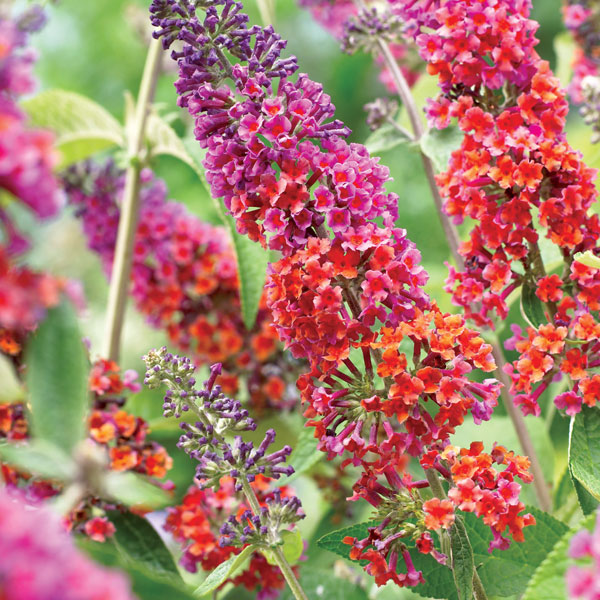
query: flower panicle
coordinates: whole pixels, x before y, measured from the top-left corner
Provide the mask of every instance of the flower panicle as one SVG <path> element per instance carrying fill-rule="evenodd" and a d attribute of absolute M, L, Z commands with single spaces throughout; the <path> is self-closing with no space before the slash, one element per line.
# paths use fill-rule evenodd
<path fill-rule="evenodd" d="M 256 429 L 256 423 L 238 401 L 227 397 L 215 382 L 221 371 L 221 364 L 211 365 L 209 378 L 203 383 L 202 389 L 196 389 L 195 368 L 189 359 L 172 354 L 164 347 L 158 350 L 152 350 L 144 358 L 147 368 L 144 383 L 152 389 L 164 384 L 168 387 L 163 406 L 164 416 L 178 418 L 190 411 L 200 419 L 193 423 L 183 421 L 179 424 L 183 432 L 177 446 L 198 462 L 196 477 L 200 486 L 217 488 L 222 477 L 230 475 L 237 480 L 236 489 L 242 489 L 241 477 L 251 483 L 259 474 L 276 480 L 282 475 L 292 475 L 293 467 L 284 464 L 292 449 L 287 445 L 279 450 L 268 453 L 268 449 L 275 441 L 275 430 L 269 429 L 260 445 L 255 448 L 253 443 L 244 441 L 243 436 L 235 435 L 231 441 L 228 436 L 243 431 L 252 431 Z"/>

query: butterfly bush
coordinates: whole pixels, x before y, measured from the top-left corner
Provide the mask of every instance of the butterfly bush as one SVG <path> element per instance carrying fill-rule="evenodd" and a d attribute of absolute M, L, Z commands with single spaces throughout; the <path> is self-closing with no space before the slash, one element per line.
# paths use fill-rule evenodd
<path fill-rule="evenodd" d="M 126 371 L 121 374 L 118 365 L 112 361 L 98 359 L 92 366 L 89 377 L 89 390 L 92 396 L 92 407 L 88 422 L 88 438 L 105 450 L 109 469 L 119 472 L 129 471 L 145 475 L 152 482 L 168 490 L 173 488 L 171 482 L 160 483 L 172 466 L 172 459 L 161 445 L 148 439 L 149 427 L 144 420 L 124 410 L 125 394 L 138 392 L 141 388 L 135 371 Z M 71 531 L 85 534 L 95 541 L 103 541 L 114 533 L 115 527 L 104 514 L 106 510 L 114 510 L 119 506 L 92 496 L 86 496 L 66 517 L 66 526 Z M 0 462 L 0 481 L 11 490 L 18 490 L 21 496 L 31 502 L 38 502 L 55 496 L 63 490 L 60 483 L 46 480 L 22 471 L 6 463 Z M 0 403 L 0 440 L 16 443 L 25 442 L 29 437 L 29 429 L 24 402 L 11 403 Z"/>
<path fill-rule="evenodd" d="M 0 597 L 12 600 L 52 600 L 59 598 L 66 600 L 95 600 L 108 597 L 112 600 L 132 600 L 136 597 L 131 592 L 127 578 L 117 571 L 104 568 L 95 563 L 81 553 L 63 528 L 58 517 L 48 507 L 28 506 L 18 494 L 11 494 L 8 490 L 0 488 L 0 581 Z"/>
<path fill-rule="evenodd" d="M 398 197 L 385 191 L 390 172 L 361 145 L 345 141 L 350 130 L 334 118 L 334 107 L 321 86 L 302 74 L 292 78 L 298 68 L 295 59 L 280 56 L 285 44 L 271 27 L 249 27 L 241 4 L 229 0 L 199 1 L 155 0 L 151 7 L 152 21 L 166 48 L 179 39 L 183 45 L 172 53 L 179 63 L 178 102 L 195 118 L 195 136 L 206 153 L 204 164 L 213 196 L 221 197 L 236 220 L 238 231 L 283 256 L 269 267 L 266 286 L 267 300 L 279 336 L 294 356 L 308 360 L 311 369 L 297 379 L 309 425 L 314 428 L 319 447 L 331 459 L 340 456 L 358 472 L 352 499 L 365 498 L 375 509 L 379 523 L 364 540 L 348 539 L 353 557 L 368 560 L 366 568 L 380 585 L 392 580 L 399 585 L 416 585 L 423 579 L 410 560 L 409 546 L 446 560 L 434 547 L 432 533 L 452 526 L 457 509 L 478 514 L 494 533 L 490 549 L 509 545 L 509 536 L 522 541 L 523 527 L 535 522 L 518 497 L 522 481 L 530 482 L 529 460 L 494 444 L 488 454 L 479 442 L 462 449 L 451 446 L 450 437 L 466 417 L 479 423 L 490 418 L 498 397 L 499 385 L 493 378 L 475 382 L 468 374 L 493 371 L 492 348 L 457 315 L 444 314 L 423 290 L 428 275 L 420 263 L 420 254 L 403 229 L 396 227 Z M 427 472 L 440 474 L 451 486 L 449 499 L 427 499 L 421 492 L 430 482 L 414 480 L 407 467 L 414 456 Z M 404 561 L 406 572 L 397 570 Z"/>
<path fill-rule="evenodd" d="M 406 20 L 431 74 L 437 75 L 442 93 L 428 104 L 427 113 L 432 126 L 444 129 L 454 118 L 465 135 L 459 150 L 453 152 L 448 171 L 438 176 L 438 183 L 445 198 L 445 211 L 458 224 L 469 218 L 472 223 L 468 240 L 460 246 L 465 268 L 451 267 L 447 287 L 457 305 L 464 307 L 466 316 L 480 325 L 494 326 L 494 318 L 505 319 L 508 313 L 508 295 L 517 288 L 538 299 L 543 318 L 524 333 L 516 326 L 506 348 L 518 350 L 519 358 L 507 368 L 512 380 L 511 391 L 524 413 L 540 415 L 539 397 L 557 375 L 570 377 L 572 389 L 555 397 L 555 405 L 571 415 L 580 411 L 582 403 L 593 406 L 600 396 L 600 377 L 589 370 L 599 364 L 598 359 L 600 325 L 592 313 L 599 308 L 600 272 L 573 260 L 578 252 L 596 249 L 600 228 L 599 218 L 589 210 L 598 197 L 593 181 L 597 172 L 587 167 L 567 142 L 564 131 L 568 103 L 557 79 L 535 51 L 537 23 L 529 18 L 530 2 L 501 0 L 472 3 L 448 1 L 389 1 L 399 17 Z M 544 237 L 560 250 L 562 272 L 547 272 L 539 244 Z"/>
<path fill-rule="evenodd" d="M 233 556 L 238 554 L 248 545 L 240 546 L 228 545 L 220 530 L 229 518 L 234 517 L 238 522 L 249 508 L 239 497 L 234 488 L 235 484 L 232 477 L 221 477 L 218 491 L 191 486 L 180 505 L 168 508 L 165 529 L 182 545 L 183 553 L 180 563 L 190 572 L 195 572 L 199 569 L 210 572 Z M 223 582 L 243 587 L 249 591 L 256 591 L 258 600 L 277 597 L 285 586 L 285 582 L 278 567 L 270 564 L 260 552 L 252 552 L 248 566 L 233 577 Z M 259 474 L 251 484 L 262 507 L 268 506 L 266 502 L 275 498 L 275 491 L 271 490 L 270 479 Z M 279 492 L 283 498 L 293 497 L 293 492 L 286 486 L 280 486 Z"/>
<path fill-rule="evenodd" d="M 166 199 L 167 190 L 163 181 L 156 178 L 149 169 L 142 173 L 140 212 L 134 243 L 130 293 L 137 308 L 154 327 L 166 330 L 171 343 L 183 351 L 192 353 L 196 364 L 205 365 L 220 362 L 225 367 L 218 381 L 228 393 L 236 395 L 244 382 L 254 410 L 291 407 L 296 401 L 297 395 L 293 387 L 293 378 L 298 366 L 283 354 L 268 311 L 262 302 L 253 330 L 247 331 L 241 316 L 240 293 L 235 258 L 224 228 L 204 223 L 187 211 L 183 205 Z M 110 277 L 114 256 L 120 212 L 120 201 L 124 186 L 124 172 L 110 162 L 102 167 L 89 163 L 74 167 L 64 175 L 65 187 L 69 199 L 82 223 L 89 248 L 99 255 L 106 275 Z"/>
<path fill-rule="evenodd" d="M 196 386 L 195 369 L 189 358 L 173 355 L 164 347 L 150 352 L 144 357 L 147 369 L 144 383 L 152 389 L 166 384 L 167 390 L 164 398 L 163 413 L 166 418 L 180 418 L 187 412 L 197 421 L 180 420 L 182 433 L 177 446 L 197 462 L 195 481 L 203 494 L 187 493 L 188 508 L 170 510 L 166 525 L 180 541 L 194 540 L 181 559 L 185 568 L 195 573 L 199 561 L 204 569 L 214 568 L 249 544 L 263 553 L 283 544 L 283 531 L 305 517 L 299 499 L 286 488 L 268 492 L 268 482 L 293 473 L 294 469 L 285 463 L 291 452 L 291 446 L 268 452 L 276 437 L 274 429 L 267 430 L 261 443 L 256 448 L 243 432 L 255 431 L 258 425 L 238 401 L 226 396 L 216 382 L 223 366 L 218 363 L 210 367 L 210 375 L 199 390 Z M 278 569 L 269 568 L 265 559 L 254 552 L 249 567 L 236 581 L 249 589 L 259 588 L 259 598 L 276 597 L 285 580 Z M 216 526 L 214 519 L 207 518 L 217 507 L 228 510 L 219 514 L 220 526 L 219 551 L 215 546 L 214 534 L 210 530 Z M 235 501 L 234 492 L 244 491 L 246 505 Z M 263 569 L 265 578 L 259 581 L 256 576 Z M 186 525 L 189 519 L 193 519 L 193 529 Z M 183 528 L 176 525 L 181 521 Z"/>

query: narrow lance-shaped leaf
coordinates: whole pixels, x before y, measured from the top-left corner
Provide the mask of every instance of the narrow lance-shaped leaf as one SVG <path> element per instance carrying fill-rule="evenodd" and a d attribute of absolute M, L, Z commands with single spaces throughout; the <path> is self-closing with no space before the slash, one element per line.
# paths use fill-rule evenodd
<path fill-rule="evenodd" d="M 535 293 L 536 287 L 530 282 L 526 280 L 522 285 L 521 296 L 521 311 L 523 316 L 530 325 L 537 329 L 541 325 L 547 323 L 547 319 L 545 315 L 544 308 L 542 303 Z"/>
<path fill-rule="evenodd" d="M 473 552 L 465 526 L 461 518 L 457 517 L 450 531 L 453 574 L 459 600 L 471 600 L 473 593 L 473 586 L 474 564 Z"/>
<path fill-rule="evenodd" d="M 165 491 L 145 479 L 140 475 L 130 472 L 118 473 L 120 472 L 108 472 L 104 478 L 103 483 L 104 488 L 103 493 L 109 497 L 114 499 L 128 506 L 138 505 L 147 508 L 158 508 L 163 506 L 168 503 L 168 497 Z"/>
<path fill-rule="evenodd" d="M 240 554 L 232 556 L 230 559 L 222 563 L 212 571 L 199 587 L 195 590 L 194 594 L 197 598 L 206 596 L 221 585 L 227 579 L 234 576 L 238 569 L 239 569 L 254 550 L 252 546 L 247 546 Z"/>
<path fill-rule="evenodd" d="M 237 232 L 234 220 L 231 216 L 227 215 L 221 201 L 213 198 L 217 211 L 229 232 L 233 245 L 238 267 L 238 274 L 240 282 L 240 295 L 243 321 L 248 331 L 254 326 L 264 288 L 267 267 L 269 260 L 268 252 L 258 244 Z M 204 169 L 201 163 L 202 153 L 194 139 L 186 143 L 186 147 L 196 166 L 196 170 L 205 185 Z"/>
<path fill-rule="evenodd" d="M 60 169 L 113 146 L 123 146 L 125 142 L 122 128 L 118 121 L 104 108 L 87 97 L 73 92 L 57 89 L 45 91 L 21 104 L 29 117 L 32 125 L 52 130 L 56 135 L 56 146 L 62 155 L 58 168 Z"/>
<path fill-rule="evenodd" d="M 170 552 L 160 536 L 148 521 L 144 518 L 129 512 L 123 513 L 113 510 L 109 515 L 110 520 L 115 526 L 114 540 L 119 550 L 129 558 L 142 565 L 153 573 L 171 578 L 180 581 L 181 577 Z"/>
<path fill-rule="evenodd" d="M 69 480 L 75 475 L 76 469 L 74 461 L 63 449 L 52 443 L 45 440 L 37 440 L 33 439 L 26 444 L 16 444 L 10 443 L 0 444 L 0 459 L 13 466 L 28 473 L 50 479 L 65 481 Z"/>
<path fill-rule="evenodd" d="M 70 454 L 75 444 L 85 437 L 85 421 L 89 406 L 88 377 L 89 363 L 72 305 L 65 301 L 57 307 L 50 310 L 46 318 L 40 325 L 26 347 L 25 362 L 27 366 L 26 380 L 31 408 L 32 431 L 34 436 L 55 444 Z"/>

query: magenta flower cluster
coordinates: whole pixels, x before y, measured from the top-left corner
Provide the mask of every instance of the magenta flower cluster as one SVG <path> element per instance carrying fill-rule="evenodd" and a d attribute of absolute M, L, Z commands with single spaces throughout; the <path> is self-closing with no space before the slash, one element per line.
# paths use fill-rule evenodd
<path fill-rule="evenodd" d="M 10 496 L 6 490 L 0 489 L 0 598 L 11 600 L 133 600 L 128 580 L 122 574 L 99 566 L 83 555 L 76 547 L 57 517 L 47 508 L 27 506 L 21 496 Z"/>

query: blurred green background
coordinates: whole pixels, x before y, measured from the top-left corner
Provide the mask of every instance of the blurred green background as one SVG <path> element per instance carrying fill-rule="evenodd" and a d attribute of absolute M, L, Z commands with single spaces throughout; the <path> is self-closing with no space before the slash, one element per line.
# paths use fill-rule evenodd
<path fill-rule="evenodd" d="M 123 119 L 125 91 L 137 92 L 146 50 L 148 0 L 63 0 L 57 5 L 49 6 L 49 24 L 31 40 L 40 55 L 36 70 L 41 89 L 60 88 L 84 94 L 101 104 L 119 119 Z M 291 0 L 274 0 L 276 29 L 289 41 L 288 50 L 298 57 L 301 70 L 323 84 L 338 108 L 338 116 L 353 129 L 352 141 L 363 142 L 368 136 L 363 105 L 376 97 L 387 95 L 377 78 L 379 72 L 368 55 L 347 56 L 341 53 L 336 41 Z M 444 309 L 452 308 L 443 287 L 449 253 L 416 152 L 401 146 L 382 155 L 382 162 L 390 167 L 394 180 L 389 189 L 400 196 L 400 226 L 406 228 L 423 255 L 423 262 L 432 277 L 428 288 Z M 55 222 L 35 227 L 35 247 L 29 260 L 36 266 L 83 281 L 89 306 L 82 320 L 84 332 L 92 340 L 92 356 L 97 354 L 103 333 L 107 287 L 98 259 L 87 250 L 77 222 L 67 213 Z M 175 159 L 161 158 L 153 167 L 168 183 L 171 198 L 183 202 L 202 219 L 216 223 L 218 219 L 210 200 L 193 171 Z M 123 342 L 123 367 L 142 370 L 141 355 L 150 348 L 167 342 L 165 336 L 147 326 L 139 315 L 129 308 Z M 563 31 L 559 0 L 534 0 L 533 17 L 540 22 L 538 52 L 554 66 L 558 65 L 554 49 L 554 38 Z M 547 428 L 543 420 L 528 418 L 537 447 L 548 457 L 548 477 L 564 468 L 559 459 L 553 466 L 549 431 L 554 438 L 555 446 L 561 451 L 566 435 L 566 420 L 551 414 Z M 173 63 L 165 56 L 165 71 L 159 81 L 157 99 L 163 114 L 175 114 L 174 127 L 182 134 L 184 129 L 183 115 L 176 106 Z M 583 151 L 591 166 L 600 165 L 599 152 L 589 144 L 589 133 L 573 110 L 569 125 L 569 137 L 574 146 Z M 190 482 L 190 465 L 174 450 L 175 436 L 169 431 L 160 432 L 157 427 L 156 437 L 171 450 L 178 466 L 171 477 L 183 487 Z M 135 399 L 134 410 L 151 420 L 160 415 L 160 399 L 145 392 Z M 292 441 L 297 434 L 301 419 L 296 415 L 280 421 L 277 428 L 283 428 L 281 442 Z M 301 480 L 298 484 L 313 504 L 321 506 L 319 496 L 309 482 Z M 499 420 L 479 435 L 497 438 L 499 432 L 506 432 L 506 421 Z M 245 0 L 252 22 L 260 22 L 259 12 L 254 0 Z M 421 83 L 415 92 L 421 105 L 432 86 Z M 521 321 L 517 302 L 511 311 L 510 320 Z M 318 525 L 313 516 L 303 528 L 312 530 Z M 469 428 L 466 437 L 477 435 Z M 26 3 L 17 1 L 17 9 Z"/>

